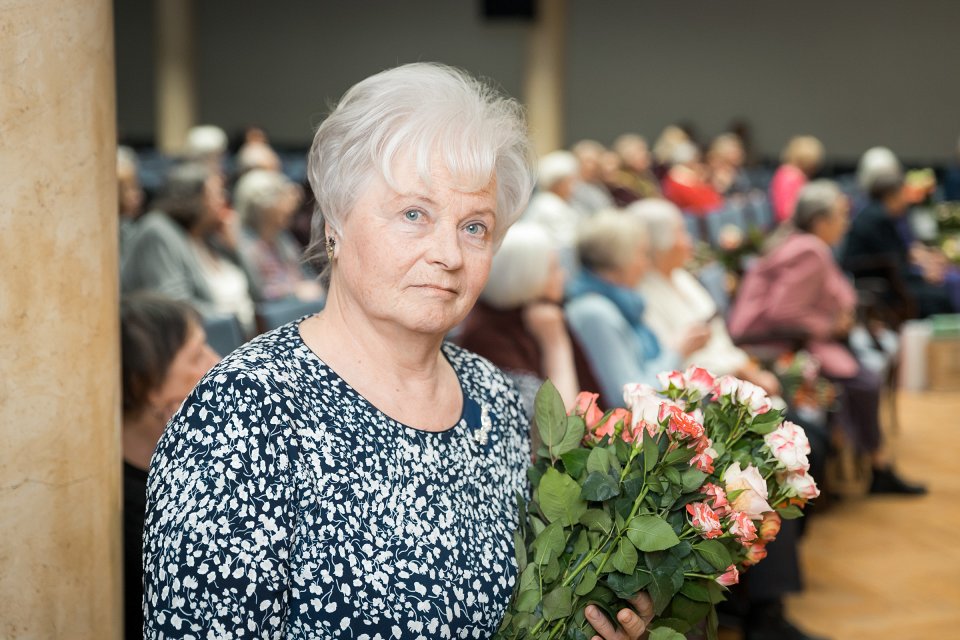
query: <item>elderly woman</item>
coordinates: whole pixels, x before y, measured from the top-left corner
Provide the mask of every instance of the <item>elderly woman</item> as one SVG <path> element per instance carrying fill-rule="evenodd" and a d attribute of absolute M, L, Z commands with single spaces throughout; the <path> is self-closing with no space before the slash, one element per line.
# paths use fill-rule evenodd
<path fill-rule="evenodd" d="M 636 290 L 649 268 L 648 239 L 644 226 L 634 217 L 619 211 L 607 210 L 597 214 L 588 226 L 583 227 L 576 243 L 583 269 L 569 286 L 570 301 L 566 305 L 567 317 L 575 335 L 583 346 L 594 371 L 598 376 L 602 402 L 609 407 L 623 406 L 622 388 L 625 383 L 635 382 L 657 385 L 657 373 L 680 368 L 686 358 L 706 344 L 710 333 L 704 324 L 695 325 L 685 330 L 682 338 L 673 347 L 662 345 L 644 321 L 645 301 Z"/>
<path fill-rule="evenodd" d="M 157 209 L 143 216 L 131 241 L 122 267 L 121 282 L 123 291 L 149 290 L 189 303 L 205 316 L 223 314 L 235 315 L 248 333 L 254 330 L 254 292 L 241 256 L 236 251 L 236 233 L 233 227 L 233 212 L 226 205 L 223 180 L 219 170 L 208 163 L 188 163 L 174 167 L 168 177 L 164 195 Z"/>
<path fill-rule="evenodd" d="M 524 400 L 528 416 L 532 417 L 536 392 L 548 377 L 556 386 L 568 407 L 572 407 L 580 389 L 597 389 L 597 383 L 581 348 L 568 329 L 563 312 L 564 276 L 556 246 L 546 232 L 537 225 L 520 223 L 510 229 L 494 259 L 487 284 L 478 302 L 464 324 L 459 340 L 461 346 L 489 359 L 513 379 Z"/>
<path fill-rule="evenodd" d="M 261 300 L 272 301 L 294 298 L 302 300 L 318 300 L 323 292 L 312 269 L 302 262 L 302 251 L 288 230 L 289 224 L 302 199 L 301 189 L 280 172 L 256 169 L 244 174 L 237 183 L 234 194 L 234 206 L 246 230 L 240 242 L 240 249 L 251 269 L 251 275 Z"/>
<path fill-rule="evenodd" d="M 824 153 L 823 145 L 817 138 L 810 136 L 796 136 L 790 140 L 781 155 L 782 164 L 773 175 L 769 188 L 769 195 L 776 219 L 781 223 L 790 219 L 793 214 L 799 192 L 803 187 L 818 171 L 823 161 Z"/>
<path fill-rule="evenodd" d="M 411 64 L 374 75 L 352 87 L 318 129 L 309 155 L 309 175 L 317 204 L 310 258 L 330 276 L 325 311 L 267 333 L 237 350 L 206 376 L 170 423 L 152 462 L 144 549 L 146 636 L 337 638 L 488 638 L 498 628 L 516 578 L 512 532 L 519 521 L 514 494 L 525 491 L 530 438 L 520 398 L 499 370 L 484 359 L 444 342 L 444 335 L 465 317 L 485 285 L 496 245 L 522 210 L 532 186 L 525 132 L 518 105 L 459 72 L 439 65 Z M 592 606 L 586 615 L 605 639 L 640 637 L 646 621 L 630 608 L 620 613 L 621 631 Z M 635 601 L 648 616 L 649 598 Z"/>
<path fill-rule="evenodd" d="M 893 471 L 887 453 L 882 449 L 879 419 L 880 378 L 861 365 L 847 346 L 847 339 L 855 321 L 857 296 L 851 284 L 836 263 L 831 248 L 842 239 L 848 225 L 849 203 L 834 182 L 819 180 L 806 185 L 799 194 L 790 234 L 747 273 L 730 317 L 730 330 L 733 335 L 770 332 L 777 329 L 794 328 L 804 331 L 808 336 L 807 347 L 820 362 L 822 372 L 837 383 L 842 391 L 840 418 L 860 450 L 870 456 L 874 469 L 871 491 L 875 493 L 924 493 L 923 488 L 903 482 Z"/>
<path fill-rule="evenodd" d="M 129 640 L 143 637 L 143 581 L 142 549 L 147 479 L 147 470 L 156 445 L 168 421 L 202 377 L 220 359 L 207 343 L 199 314 L 186 304 L 148 293 L 127 295 L 120 303 L 120 316 L 122 367 L 122 400 L 124 564 L 125 637 Z"/>
<path fill-rule="evenodd" d="M 648 270 L 639 289 L 646 301 L 644 320 L 664 345 L 677 350 L 691 327 L 705 325 L 709 326 L 710 336 L 705 346 L 689 355 L 683 365 L 696 364 L 718 375 L 731 374 L 759 385 L 771 395 L 779 395 L 780 385 L 775 375 L 755 365 L 746 353 L 734 345 L 727 331 L 726 325 L 708 291 L 684 267 L 692 258 L 692 243 L 678 207 L 665 200 L 649 199 L 631 205 L 627 211 L 645 225 L 650 239 L 650 258 L 653 268 Z"/>

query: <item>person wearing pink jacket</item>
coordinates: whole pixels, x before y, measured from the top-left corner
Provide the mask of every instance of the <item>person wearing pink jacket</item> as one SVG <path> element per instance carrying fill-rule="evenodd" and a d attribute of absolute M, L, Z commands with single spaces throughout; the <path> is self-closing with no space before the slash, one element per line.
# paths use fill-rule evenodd
<path fill-rule="evenodd" d="M 831 247 L 840 241 L 848 226 L 849 203 L 834 182 L 819 179 L 800 189 L 791 226 L 780 242 L 747 273 L 729 320 L 729 329 L 733 336 L 764 334 L 785 330 L 795 330 L 805 335 L 807 348 L 820 362 L 822 372 L 838 385 L 841 392 L 838 418 L 847 429 L 858 449 L 870 456 L 873 467 L 872 493 L 922 494 L 926 489 L 905 482 L 894 473 L 888 456 L 882 447 L 879 420 L 879 399 L 881 380 L 875 373 L 861 366 L 847 344 L 847 337 L 854 325 L 857 299 L 855 290 L 835 261 Z"/>

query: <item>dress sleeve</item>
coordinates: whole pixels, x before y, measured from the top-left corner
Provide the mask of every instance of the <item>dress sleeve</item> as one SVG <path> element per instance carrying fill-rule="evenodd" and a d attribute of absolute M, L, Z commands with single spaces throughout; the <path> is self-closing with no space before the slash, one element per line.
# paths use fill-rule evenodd
<path fill-rule="evenodd" d="M 287 614 L 290 540 L 295 526 L 295 489 L 291 476 L 291 454 L 295 445 L 284 398 L 248 373 L 222 372 L 209 375 L 191 394 L 169 424 L 154 454 L 148 485 L 144 546 L 144 638 L 282 638 Z"/>
<path fill-rule="evenodd" d="M 644 383 L 655 387 L 659 384 L 656 377 L 660 371 L 676 369 L 681 363 L 678 354 L 664 346 L 659 356 L 645 361 L 633 344 L 633 332 L 617 309 L 601 300 L 580 299 L 572 302 L 567 309 L 568 321 L 586 353 L 591 366 L 599 381 L 604 405 L 608 408 L 623 406 L 623 385 L 629 383 Z"/>

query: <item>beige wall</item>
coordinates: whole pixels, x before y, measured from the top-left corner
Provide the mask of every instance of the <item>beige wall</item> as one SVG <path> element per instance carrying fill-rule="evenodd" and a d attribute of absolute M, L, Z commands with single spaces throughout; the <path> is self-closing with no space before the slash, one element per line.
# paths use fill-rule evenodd
<path fill-rule="evenodd" d="M 0 573 L 0 638 L 118 638 L 120 634 L 120 477 L 118 371 L 114 73 L 111 4 L 110 0 L 0 0 L 0 207 Z"/>

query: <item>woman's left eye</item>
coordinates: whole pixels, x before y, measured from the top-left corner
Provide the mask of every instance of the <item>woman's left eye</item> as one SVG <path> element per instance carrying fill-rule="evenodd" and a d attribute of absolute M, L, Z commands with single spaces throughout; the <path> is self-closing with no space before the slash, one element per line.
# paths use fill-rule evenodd
<path fill-rule="evenodd" d="M 468 234 L 472 235 L 481 236 L 486 233 L 486 226 L 480 223 L 470 223 L 464 227 Z"/>

